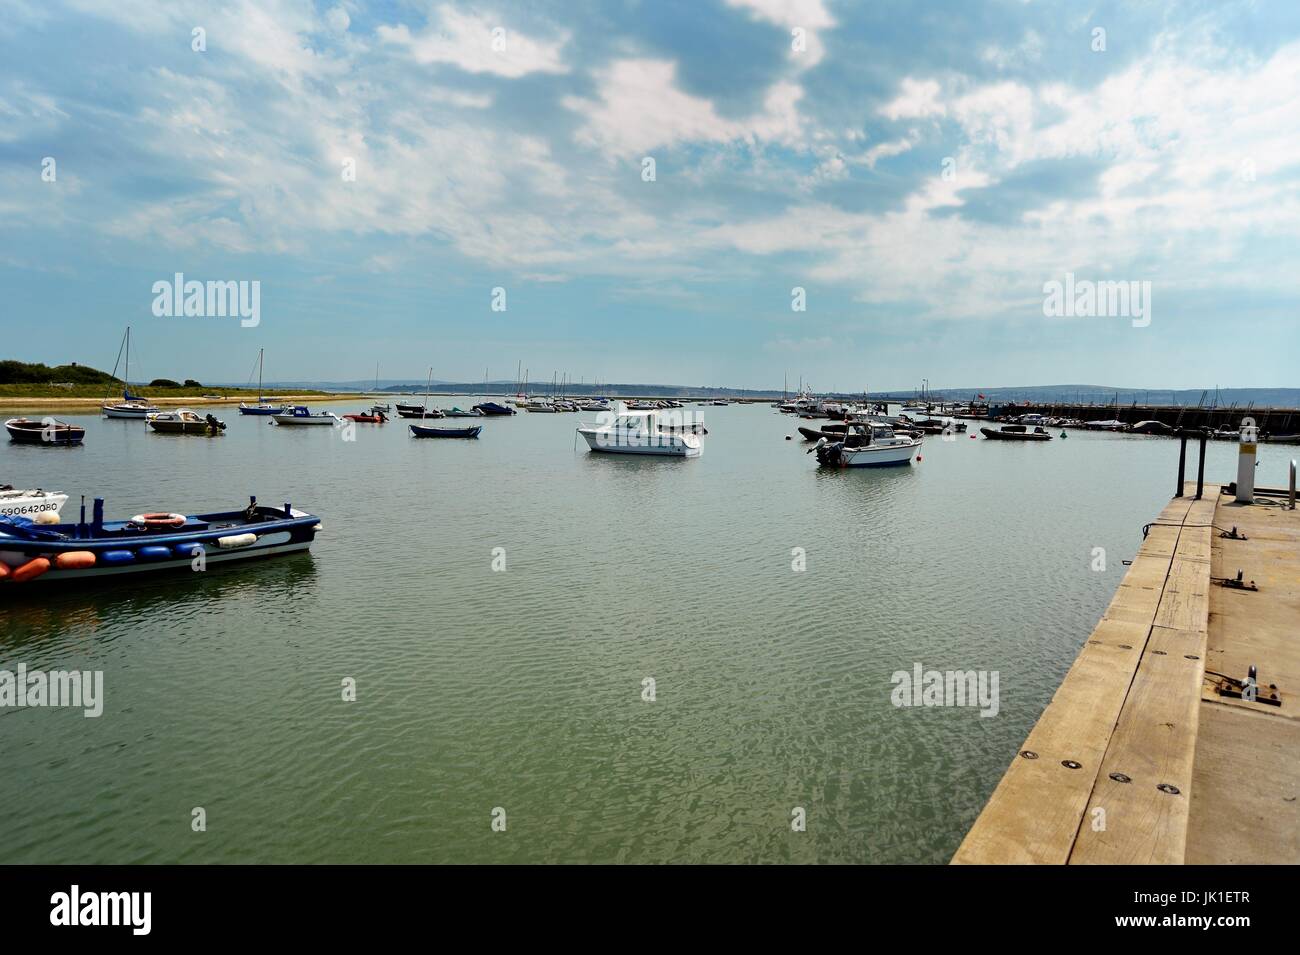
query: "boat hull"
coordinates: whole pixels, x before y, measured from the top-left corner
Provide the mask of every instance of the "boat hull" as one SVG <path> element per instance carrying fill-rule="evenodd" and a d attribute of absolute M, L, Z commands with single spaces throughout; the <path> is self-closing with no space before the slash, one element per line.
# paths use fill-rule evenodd
<path fill-rule="evenodd" d="M 60 423 L 49 425 L 39 422 L 11 419 L 6 425 L 6 429 L 12 441 L 25 444 L 78 445 L 84 441 L 85 429 L 77 426 Z"/>
<path fill-rule="evenodd" d="M 198 436 L 218 436 L 224 433 L 224 428 L 211 426 L 204 422 L 165 421 L 149 420 L 148 424 L 155 432 L 163 434 L 174 434 Z"/>
<path fill-rule="evenodd" d="M 452 439 L 459 438 L 466 439 L 477 438 L 482 430 L 481 426 L 462 428 L 430 428 L 413 425 L 409 425 L 412 435 L 417 438 L 445 438 Z"/>
<path fill-rule="evenodd" d="M 660 433 L 643 440 L 621 439 L 599 429 L 581 428 L 577 431 L 584 439 L 592 452 L 614 454 L 691 458 L 699 457 L 702 453 L 702 444 L 697 436 L 690 434 Z"/>
<path fill-rule="evenodd" d="M 103 406 L 101 410 L 105 418 L 139 420 L 144 420 L 148 414 L 157 413 L 158 409 L 153 407 L 129 408 L 118 406 Z"/>
<path fill-rule="evenodd" d="M 289 414 L 272 415 L 274 421 L 280 426 L 332 426 L 338 423 L 339 419 L 332 414 L 301 416 Z"/>
<path fill-rule="evenodd" d="M 256 520 L 248 520 L 242 511 L 187 516 L 185 525 L 174 529 L 140 530 L 125 522 L 108 523 L 101 532 L 71 523 L 29 527 L 0 521 L 0 558 L 12 571 L 0 583 L 0 595 L 37 583 L 84 581 L 136 573 L 205 569 L 210 564 L 222 564 L 308 550 L 321 526 L 318 516 L 293 510 L 258 508 Z M 54 566 L 30 580 L 16 581 L 13 571 L 35 558 L 45 558 Z M 86 552 L 95 556 L 91 566 L 57 567 L 58 556 L 78 554 L 84 560 Z"/>
<path fill-rule="evenodd" d="M 284 406 L 251 406 L 240 404 L 239 409 L 240 414 L 252 416 L 270 416 L 284 413 Z"/>
<path fill-rule="evenodd" d="M 987 428 L 980 428 L 981 433 L 987 438 L 995 440 L 1031 442 L 1038 441 L 1046 441 L 1051 439 L 1051 435 L 1026 432 L 1011 432 L 999 431 Z"/>
<path fill-rule="evenodd" d="M 33 490 L 24 491 L 13 489 L 0 490 L 0 517 L 16 516 L 31 519 L 42 513 L 53 513 L 57 515 L 69 497 L 65 494 Z"/>
<path fill-rule="evenodd" d="M 920 442 L 916 444 L 887 447 L 878 447 L 846 448 L 841 451 L 839 467 L 848 468 L 906 466 L 911 464 L 920 447 Z"/>

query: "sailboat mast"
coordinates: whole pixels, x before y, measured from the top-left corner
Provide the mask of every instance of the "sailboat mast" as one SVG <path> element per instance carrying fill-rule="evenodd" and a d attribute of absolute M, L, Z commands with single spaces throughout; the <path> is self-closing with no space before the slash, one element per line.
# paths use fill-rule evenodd
<path fill-rule="evenodd" d="M 124 380 L 125 384 L 124 391 L 124 397 L 128 396 L 130 384 L 129 379 L 129 365 L 130 343 L 130 326 L 127 326 L 126 335 L 126 361 L 124 375 Z"/>
<path fill-rule="evenodd" d="M 421 419 L 422 423 L 425 419 L 427 412 L 427 407 L 429 400 L 429 396 L 431 385 L 432 366 L 429 367 L 428 378 L 426 385 L 425 401 L 422 407 Z"/>

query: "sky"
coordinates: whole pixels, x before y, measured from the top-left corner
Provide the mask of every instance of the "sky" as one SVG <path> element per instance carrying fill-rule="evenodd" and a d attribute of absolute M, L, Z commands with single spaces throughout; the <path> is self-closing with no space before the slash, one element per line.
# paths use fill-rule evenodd
<path fill-rule="evenodd" d="M 516 3 L 84 0 L 0 1 L 0 357 L 111 368 L 125 327 L 133 327 L 132 376 L 242 383 L 265 347 L 267 380 L 391 379 L 513 379 L 521 362 L 531 378 L 776 388 L 802 379 L 823 390 L 1084 383 L 1161 389 L 1300 385 L 1300 3 L 1282 2 L 835 2 L 831 0 L 576 0 Z M 257 324 L 226 315 L 158 315 L 156 282 L 258 282 Z M 1071 281 L 1136 283 L 1129 312 L 1050 315 L 1049 287 Z"/>

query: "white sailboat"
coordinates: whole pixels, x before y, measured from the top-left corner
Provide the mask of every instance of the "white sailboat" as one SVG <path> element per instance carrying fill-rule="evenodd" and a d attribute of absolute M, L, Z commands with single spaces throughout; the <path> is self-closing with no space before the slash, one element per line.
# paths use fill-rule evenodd
<path fill-rule="evenodd" d="M 275 405 L 267 403 L 267 399 L 262 396 L 264 349 L 259 349 L 258 372 L 258 402 L 255 406 L 242 402 L 238 405 L 240 413 L 244 415 L 253 415 L 268 416 L 280 414 L 286 410 L 284 405 Z"/>
<path fill-rule="evenodd" d="M 107 402 L 100 407 L 105 417 L 110 418 L 144 420 L 148 414 L 156 413 L 159 409 L 146 401 L 130 393 L 129 372 L 130 340 L 130 327 L 128 326 L 124 336 L 125 359 L 123 401 L 114 403 Z M 113 373 L 116 374 L 116 362 Z"/>

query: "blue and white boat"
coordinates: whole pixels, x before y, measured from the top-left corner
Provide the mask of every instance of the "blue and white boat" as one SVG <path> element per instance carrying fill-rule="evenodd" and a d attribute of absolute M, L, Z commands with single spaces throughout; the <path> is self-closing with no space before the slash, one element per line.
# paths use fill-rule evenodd
<path fill-rule="evenodd" d="M 78 522 L 43 524 L 21 516 L 0 516 L 0 594 L 30 582 L 83 581 L 131 573 L 204 569 L 210 565 L 308 550 L 321 526 L 318 516 L 293 509 L 288 502 L 281 507 L 259 506 L 252 497 L 247 509 L 188 515 L 161 513 L 135 515 L 129 521 L 104 522 L 102 498 L 94 501 L 92 521 L 86 523 L 84 503 Z"/>
<path fill-rule="evenodd" d="M 331 412 L 312 412 L 308 407 L 300 405 L 282 413 L 277 413 L 272 416 L 275 422 L 280 425 L 333 425 L 341 423 L 341 419 Z"/>

